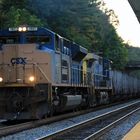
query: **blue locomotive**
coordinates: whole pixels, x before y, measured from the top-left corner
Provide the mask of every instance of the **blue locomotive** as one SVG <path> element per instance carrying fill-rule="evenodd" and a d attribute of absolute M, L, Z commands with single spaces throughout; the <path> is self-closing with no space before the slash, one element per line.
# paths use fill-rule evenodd
<path fill-rule="evenodd" d="M 0 101 L 0 118 L 5 119 L 40 119 L 45 117 L 56 112 L 61 112 L 81 108 L 93 107 L 100 104 L 106 104 L 110 102 L 110 99 L 118 99 L 124 95 L 124 98 L 137 96 L 139 92 L 139 80 L 117 71 L 112 71 L 110 65 L 110 61 L 97 55 L 93 53 L 88 53 L 88 50 L 76 43 L 64 38 L 52 31 L 44 28 L 30 27 L 21 26 L 16 28 L 10 28 L 6 30 L 1 30 L 0 33 Z M 129 79 L 133 80 L 131 84 Z"/>

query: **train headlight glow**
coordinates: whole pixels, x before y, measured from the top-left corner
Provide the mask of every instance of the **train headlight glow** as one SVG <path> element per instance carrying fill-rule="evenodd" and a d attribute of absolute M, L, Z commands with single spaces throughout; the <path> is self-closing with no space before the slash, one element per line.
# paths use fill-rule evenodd
<path fill-rule="evenodd" d="M 19 27 L 18 30 L 19 32 L 23 32 L 27 31 L 27 28 L 25 27 Z"/>
<path fill-rule="evenodd" d="M 22 27 L 22 31 L 24 32 L 28 30 L 27 29 L 26 27 Z"/>
<path fill-rule="evenodd" d="M 3 80 L 2 76 L 1 78 L 0 76 L 0 82 L 4 81 Z"/>
<path fill-rule="evenodd" d="M 13 32 L 16 31 L 22 32 L 31 31 L 37 31 L 39 29 L 36 27 L 31 27 L 22 26 L 14 28 L 9 28 L 9 31 Z"/>
<path fill-rule="evenodd" d="M 29 79 L 30 82 L 34 82 L 35 81 L 35 77 L 34 76 L 30 76 Z"/>
<path fill-rule="evenodd" d="M 23 30 L 22 27 L 19 27 L 18 30 L 20 32 Z"/>

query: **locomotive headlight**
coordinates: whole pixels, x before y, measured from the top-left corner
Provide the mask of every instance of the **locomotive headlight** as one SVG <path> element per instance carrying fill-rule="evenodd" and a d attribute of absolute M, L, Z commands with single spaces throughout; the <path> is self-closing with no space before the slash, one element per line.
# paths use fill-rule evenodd
<path fill-rule="evenodd" d="M 35 77 L 34 76 L 30 76 L 29 79 L 30 82 L 34 82 L 35 81 Z"/>
<path fill-rule="evenodd" d="M 19 27 L 13 28 L 9 28 L 9 31 L 13 31 L 11 32 L 17 31 L 21 32 L 32 31 L 37 31 L 39 29 L 36 27 L 31 27 L 21 26 Z"/>
<path fill-rule="evenodd" d="M 4 81 L 3 80 L 2 76 L 1 78 L 0 76 L 0 82 Z"/>
<path fill-rule="evenodd" d="M 19 27 L 18 30 L 20 32 L 24 29 L 21 27 Z"/>
<path fill-rule="evenodd" d="M 27 29 L 26 27 L 22 27 L 22 31 L 24 32 L 28 30 Z"/>
<path fill-rule="evenodd" d="M 19 32 L 23 32 L 27 31 L 27 28 L 25 27 L 19 27 L 18 30 Z"/>

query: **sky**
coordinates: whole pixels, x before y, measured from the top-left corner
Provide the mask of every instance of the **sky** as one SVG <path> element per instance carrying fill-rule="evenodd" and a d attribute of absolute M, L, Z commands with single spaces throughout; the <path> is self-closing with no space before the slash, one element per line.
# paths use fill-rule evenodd
<path fill-rule="evenodd" d="M 129 0 L 103 0 L 106 4 L 109 9 L 113 9 L 115 13 L 118 16 L 119 20 L 119 24 L 120 23 L 117 30 L 119 35 L 121 36 L 124 41 L 125 39 L 125 42 L 129 42 L 132 45 L 138 47 L 140 47 L 140 24 L 137 19 L 128 1 Z"/>

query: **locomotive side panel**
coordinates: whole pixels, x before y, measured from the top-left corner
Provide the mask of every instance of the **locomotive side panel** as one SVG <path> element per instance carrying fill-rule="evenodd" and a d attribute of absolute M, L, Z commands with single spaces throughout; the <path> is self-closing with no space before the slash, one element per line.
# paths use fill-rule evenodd
<path fill-rule="evenodd" d="M 70 77 L 71 73 L 70 68 L 70 61 L 71 63 L 70 58 L 68 55 L 64 54 L 62 54 L 61 67 L 62 65 L 61 70 L 61 82 L 63 83 L 70 84 L 71 78 Z"/>
<path fill-rule="evenodd" d="M 56 53 L 55 56 L 55 64 L 53 64 L 53 66 L 55 69 L 55 73 L 54 80 L 56 84 L 60 84 L 61 82 L 61 57 L 60 53 Z"/>
<path fill-rule="evenodd" d="M 52 60 L 51 55 L 49 53 L 36 51 L 34 54 L 34 61 L 36 62 L 35 67 L 36 65 L 36 71 L 37 73 L 36 72 L 37 81 L 35 82 L 40 83 L 52 83 L 52 73 L 53 75 L 52 71 L 52 67 L 51 64 Z"/>
<path fill-rule="evenodd" d="M 13 63 L 11 62 L 15 63 L 12 61 L 15 61 L 16 56 L 17 58 L 18 53 L 17 48 L 18 50 L 18 45 L 10 44 L 6 45 L 3 45 L 3 51 L 2 49 L 3 54 L 2 57 L 3 63 L 2 61 L 3 65 L 3 72 L 4 82 L 16 82 L 17 71 L 15 70 L 16 68 L 16 66 L 11 64 Z"/>

